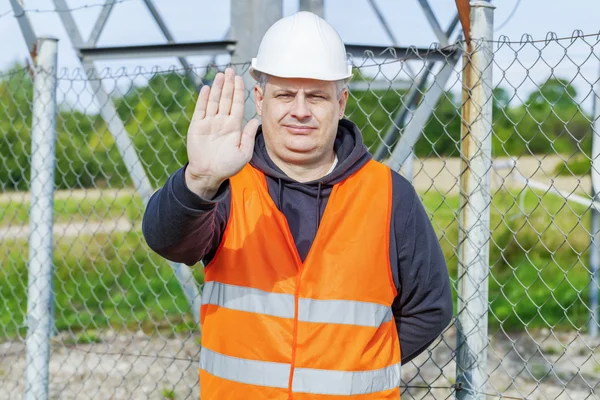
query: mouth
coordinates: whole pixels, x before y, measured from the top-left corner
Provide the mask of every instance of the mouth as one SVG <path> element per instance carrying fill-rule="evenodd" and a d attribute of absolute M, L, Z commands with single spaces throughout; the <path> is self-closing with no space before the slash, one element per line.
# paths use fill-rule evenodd
<path fill-rule="evenodd" d="M 316 128 L 308 126 L 300 125 L 284 125 L 285 128 L 292 133 L 301 135 L 304 134 L 308 134 L 316 129 Z"/>

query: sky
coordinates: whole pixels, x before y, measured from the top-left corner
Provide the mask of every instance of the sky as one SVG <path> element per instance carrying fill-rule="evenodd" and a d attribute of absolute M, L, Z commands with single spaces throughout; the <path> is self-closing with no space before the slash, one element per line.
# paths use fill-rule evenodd
<path fill-rule="evenodd" d="M 552 73 L 573 82 L 579 92 L 578 97 L 586 108 L 590 106 L 590 91 L 599 74 L 599 60 L 593 53 L 600 54 L 600 46 L 594 46 L 597 37 L 591 37 L 585 42 L 579 39 L 572 44 L 568 41 L 548 44 L 502 46 L 495 51 L 494 84 L 507 87 L 519 96 L 524 96 Z M 495 38 L 506 36 L 515 42 L 527 34 L 536 39 L 544 39 L 549 32 L 555 32 L 559 38 L 569 36 L 577 29 L 586 34 L 600 32 L 600 1 L 593 0 L 495 0 Z M 183 0 L 153 0 L 172 33 L 179 42 L 221 40 L 229 27 L 229 1 Z M 335 28 L 346 43 L 388 45 L 392 43 L 367 0 L 325 0 L 325 19 Z M 141 0 L 127 0 L 116 5 L 100 38 L 97 46 L 161 43 L 166 42 Z M 400 46 L 428 47 L 437 40 L 416 0 L 376 0 Z M 37 36 L 49 35 L 59 38 L 59 68 L 65 68 L 71 72 L 80 67 L 79 61 L 56 12 L 46 12 L 54 9 L 52 0 L 24 0 L 25 9 L 44 11 L 28 13 Z M 27 56 L 27 49 L 16 20 L 10 12 L 9 0 L 0 0 L 0 54 L 0 72 L 17 62 L 23 63 Z M 95 62 L 98 69 L 110 68 L 114 71 L 124 67 L 131 71 L 137 66 L 165 68 L 179 63 L 175 58 L 105 61 Z M 91 7 L 72 12 L 85 40 L 89 34 L 101 7 Z M 451 20 L 456 11 L 455 0 L 428 0 L 443 28 Z M 69 0 L 68 4 L 71 8 L 101 4 L 103 0 Z M 298 11 L 298 0 L 283 0 L 285 16 Z M 202 65 L 207 58 L 189 57 L 191 64 Z M 421 68 L 424 63 L 410 63 L 413 70 Z M 217 58 L 217 63 L 227 63 L 229 56 Z M 396 71 L 390 66 L 388 79 L 393 79 Z M 449 85 L 457 88 L 455 79 Z M 512 18 L 507 19 L 518 4 Z"/>

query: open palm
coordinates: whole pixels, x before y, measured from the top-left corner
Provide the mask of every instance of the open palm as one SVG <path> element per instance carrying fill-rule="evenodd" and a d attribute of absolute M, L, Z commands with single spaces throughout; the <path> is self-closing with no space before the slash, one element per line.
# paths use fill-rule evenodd
<path fill-rule="evenodd" d="M 186 180 L 197 182 L 201 185 L 217 185 L 239 172 L 251 159 L 254 146 L 254 140 L 259 123 L 256 119 L 250 120 L 242 130 L 245 92 L 242 78 L 234 73 L 233 68 L 227 68 L 224 74 L 220 73 L 216 75 L 212 88 L 205 86 L 201 89 L 187 135 L 187 152 L 189 164 L 186 171 Z"/>

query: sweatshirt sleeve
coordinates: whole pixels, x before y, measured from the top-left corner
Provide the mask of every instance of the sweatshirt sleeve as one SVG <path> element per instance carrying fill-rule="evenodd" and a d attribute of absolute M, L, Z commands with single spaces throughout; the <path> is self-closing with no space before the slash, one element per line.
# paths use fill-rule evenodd
<path fill-rule="evenodd" d="M 403 364 L 409 361 L 424 351 L 443 331 L 452 319 L 453 307 L 449 275 L 445 259 L 435 231 L 413 185 L 399 174 L 392 172 L 393 193 L 392 234 L 391 252 L 397 268 L 392 272 L 398 287 L 398 294 L 393 306 L 394 315 L 399 334 Z"/>
<path fill-rule="evenodd" d="M 184 263 L 190 266 L 201 260 L 208 262 L 218 247 L 227 223 L 230 205 L 229 181 L 224 182 L 212 200 L 205 200 L 189 190 L 185 182 L 184 174 L 186 165 L 175 172 L 165 183 L 163 187 L 153 194 L 148 203 L 145 210 L 142 223 L 142 232 L 149 247 L 159 255 L 171 261 Z"/>

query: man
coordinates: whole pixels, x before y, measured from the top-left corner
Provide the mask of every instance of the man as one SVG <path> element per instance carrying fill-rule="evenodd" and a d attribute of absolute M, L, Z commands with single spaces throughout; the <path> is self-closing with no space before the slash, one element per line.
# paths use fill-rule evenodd
<path fill-rule="evenodd" d="M 231 68 L 217 75 L 211 88 L 206 86 L 201 89 L 187 136 L 188 163 L 168 179 L 163 188 L 152 196 L 144 216 L 143 232 L 150 247 L 165 258 L 192 265 L 201 260 L 206 264 L 201 314 L 203 338 L 200 367 L 201 399 L 328 399 L 349 398 L 365 400 L 399 398 L 400 365 L 421 353 L 445 329 L 453 313 L 448 271 L 435 233 L 413 187 L 404 178 L 371 158 L 355 125 L 343 117 L 349 90 L 345 86 L 351 75 L 343 43 L 334 28 L 312 13 L 301 12 L 276 22 L 264 36 L 250 72 L 258 82 L 254 89 L 256 109 L 263 122 L 252 120 L 243 127 L 244 84 Z"/>

